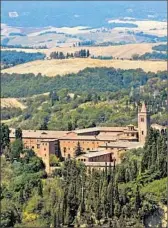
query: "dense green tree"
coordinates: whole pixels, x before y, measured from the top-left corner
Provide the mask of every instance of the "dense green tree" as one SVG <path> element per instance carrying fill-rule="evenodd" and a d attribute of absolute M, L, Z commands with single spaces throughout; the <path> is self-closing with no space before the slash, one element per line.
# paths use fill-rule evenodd
<path fill-rule="evenodd" d="M 87 49 L 86 57 L 89 57 L 90 55 L 89 49 L 88 51 Z"/>
<path fill-rule="evenodd" d="M 39 129 L 40 130 L 48 130 L 47 122 L 45 120 L 41 125 Z"/>
<path fill-rule="evenodd" d="M 38 186 L 38 195 L 42 197 L 43 195 L 43 188 L 42 181 L 39 181 Z"/>
<path fill-rule="evenodd" d="M 136 188 L 135 199 L 135 208 L 137 214 L 139 209 L 140 209 L 141 205 L 141 200 L 138 184 Z"/>
<path fill-rule="evenodd" d="M 14 211 L 14 209 L 11 202 L 9 200 L 3 199 L 2 198 L 1 205 L 1 219 L 0 223 L 2 228 L 5 227 L 14 227 L 14 225 L 16 222 L 16 217 Z"/>
<path fill-rule="evenodd" d="M 78 141 L 75 151 L 75 157 L 76 157 L 82 154 L 82 149 L 79 142 Z"/>
<path fill-rule="evenodd" d="M 2 150 L 6 148 L 6 147 L 9 148 L 10 138 L 9 140 L 9 135 L 10 131 L 8 126 L 2 123 L 0 126 L 1 130 L 0 128 L 1 132 L 1 148 Z"/>
<path fill-rule="evenodd" d="M 19 160 L 20 158 L 20 156 L 23 152 L 23 144 L 21 139 L 17 139 L 13 142 L 12 142 L 11 146 L 10 159 L 13 163 L 14 160 Z"/>
<path fill-rule="evenodd" d="M 69 131 L 73 130 L 73 127 L 71 122 L 68 122 L 68 125 L 67 130 Z"/>
<path fill-rule="evenodd" d="M 22 132 L 21 128 L 17 128 L 15 131 L 15 139 L 19 139 L 22 140 Z"/>
<path fill-rule="evenodd" d="M 13 66 L 24 63 L 40 59 L 44 59 L 45 58 L 45 54 L 43 53 L 38 52 L 36 53 L 31 53 L 20 51 L 22 52 L 18 51 L 3 50 L 2 52 L 1 50 L 1 62 L 6 66 L 11 66 L 11 65 Z"/>

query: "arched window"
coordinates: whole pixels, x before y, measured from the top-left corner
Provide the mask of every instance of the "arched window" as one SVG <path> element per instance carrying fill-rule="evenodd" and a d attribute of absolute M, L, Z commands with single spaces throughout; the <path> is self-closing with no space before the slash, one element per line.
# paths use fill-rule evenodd
<path fill-rule="evenodd" d="M 142 116 L 141 118 L 141 122 L 144 122 L 144 118 Z"/>

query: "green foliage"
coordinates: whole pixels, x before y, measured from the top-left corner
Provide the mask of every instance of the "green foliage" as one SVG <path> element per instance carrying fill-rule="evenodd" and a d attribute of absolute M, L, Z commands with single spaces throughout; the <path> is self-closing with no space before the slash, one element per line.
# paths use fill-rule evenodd
<path fill-rule="evenodd" d="M 1 120 L 5 120 L 13 118 L 18 116 L 21 115 L 22 111 L 20 108 L 10 107 L 3 107 L 5 108 L 1 108 Z"/>
<path fill-rule="evenodd" d="M 139 59 L 144 60 L 152 59 L 155 60 L 167 60 L 168 58 L 168 57 L 167 53 L 165 53 L 153 51 L 152 53 L 146 53 L 140 56 Z"/>
<path fill-rule="evenodd" d="M 133 60 L 138 60 L 139 59 L 139 55 L 137 54 L 133 54 L 132 57 Z"/>
<path fill-rule="evenodd" d="M 75 160 L 66 160 L 60 167 L 60 171 L 59 176 L 56 172 L 53 177 L 45 180 L 39 173 L 45 167 L 36 161 L 41 160 L 31 151 L 24 151 L 25 156 L 18 162 L 13 163 L 12 167 L 7 167 L 13 170 L 13 176 L 9 184 L 3 190 L 2 198 L 3 206 L 3 224 L 11 224 L 17 227 L 25 227 L 33 223 L 33 227 L 42 226 L 48 227 L 53 226 L 57 227 L 62 226 L 71 226 L 75 225 L 82 226 L 101 226 L 110 224 L 110 227 L 142 227 L 146 217 L 158 209 L 158 201 L 165 202 L 166 179 L 159 180 L 152 182 L 154 179 L 148 179 L 148 183 L 144 181 L 142 186 L 142 179 L 139 178 L 139 171 L 134 172 L 134 180 L 123 185 L 117 177 L 121 169 L 114 169 L 110 167 L 104 171 L 93 170 L 89 175 L 86 175 L 86 167 L 81 163 Z M 139 164 L 144 153 L 143 150 L 134 150 L 127 154 L 119 167 L 125 166 L 128 169 L 135 161 Z M 6 205 L 4 200 L 6 196 L 10 196 L 10 200 Z M 17 208 L 20 208 L 20 214 L 17 214 Z M 130 170 L 134 171 L 133 164 Z M 137 184 L 135 181 L 137 176 Z M 141 168 L 137 166 L 138 170 Z M 7 225 L 2 226 L 7 227 Z"/>
<path fill-rule="evenodd" d="M 161 44 L 159 45 L 153 46 L 152 49 L 156 51 L 167 51 L 167 45 L 165 44 Z"/>
<path fill-rule="evenodd" d="M 167 178 L 163 178 L 159 180 L 154 180 L 154 181 L 149 183 L 143 187 L 142 186 L 141 193 L 143 194 L 147 194 L 152 193 L 154 197 L 155 200 L 158 201 L 163 201 L 166 206 L 166 204 L 167 198 L 165 193 L 166 193 Z"/>
<path fill-rule="evenodd" d="M 11 201 L 6 199 L 2 199 L 1 202 L 1 227 L 14 227 L 14 225 L 16 222 L 16 217 L 13 206 Z"/>
<path fill-rule="evenodd" d="M 41 159 L 36 157 L 32 150 L 23 150 L 21 140 L 17 139 L 15 142 L 11 143 L 11 153 L 12 161 L 16 158 L 15 162 L 11 163 L 7 161 L 3 162 L 3 172 L 2 170 L 3 181 L 1 199 L 3 202 L 3 224 L 19 227 L 57 227 L 65 225 L 69 226 L 78 225 L 79 227 L 100 226 L 106 225 L 110 227 L 143 227 L 146 218 L 159 208 L 159 201 L 166 204 L 166 181 L 164 177 L 166 176 L 166 138 L 156 131 L 151 129 L 148 134 L 146 143 L 144 148 L 130 151 L 126 153 L 122 160 L 121 164 L 116 166 L 115 170 L 111 167 L 107 168 L 103 171 L 93 170 L 87 175 L 85 166 L 81 163 L 70 159 L 60 164 L 59 169 L 56 170 L 50 178 L 46 179 L 46 174 L 44 170 L 44 165 Z M 46 92 L 50 91 L 49 95 L 42 95 L 25 99 L 25 104 L 28 108 L 24 110 L 18 121 L 20 121 L 15 123 L 17 128 L 21 125 L 26 127 L 39 129 L 46 120 L 48 129 L 55 129 L 72 130 L 76 128 L 100 125 L 125 125 L 130 122 L 136 123 L 137 108 L 140 101 L 145 99 L 149 105 L 152 117 L 158 118 L 157 113 L 159 112 L 165 114 L 166 101 L 166 84 L 164 81 L 167 77 L 165 72 L 155 74 L 151 72 L 147 74 L 140 70 L 132 70 L 126 71 L 103 68 L 104 69 L 95 68 L 97 69 L 87 69 L 81 72 L 77 75 L 70 75 L 63 78 L 49 78 L 38 76 L 35 79 L 33 75 L 28 79 L 25 75 L 21 77 L 21 82 L 25 80 L 29 84 L 35 85 L 39 90 L 32 87 L 31 94 L 41 91 Z M 11 87 L 11 80 L 17 84 L 17 75 L 14 80 L 7 75 L 6 84 L 6 89 Z M 8 144 L 8 140 L 5 141 L 8 135 L 7 127 L 3 125 L 4 133 L 4 145 Z M 50 158 L 50 162 L 53 166 L 58 164 L 55 156 Z M 11 94 L 15 92 L 19 93 L 18 87 L 12 91 L 8 90 Z M 80 145 L 77 145 L 77 156 L 80 152 Z M 143 86 L 143 92 L 140 92 L 140 86 Z M 44 88 L 43 82 L 45 82 L 46 91 L 43 90 Z M 159 121 L 163 121 L 161 114 Z M 75 91 L 74 96 L 70 93 Z M 3 200 L 7 198 L 7 203 Z M 82 91 L 86 88 L 86 92 Z"/>
<path fill-rule="evenodd" d="M 86 68 L 85 70 L 81 71 L 77 74 L 70 74 L 63 77 L 48 77 L 42 76 L 39 74 L 35 78 L 33 74 L 25 74 L 21 75 L 15 74 L 10 75 L 5 73 L 1 75 L 2 91 L 2 97 L 24 97 L 47 92 L 56 91 L 60 90 L 64 88 L 68 89 L 69 92 L 84 92 L 82 91 L 91 92 L 106 92 L 110 91 L 114 92 L 118 91 L 122 92 L 125 89 L 129 89 L 133 86 L 134 87 L 143 86 L 151 78 L 165 76 L 166 80 L 166 72 L 161 72 L 156 74 L 152 73 L 145 73 L 142 69 L 130 70 L 125 70 L 110 68 Z"/>
<path fill-rule="evenodd" d="M 148 169 L 150 169 L 153 171 L 160 171 L 161 178 L 166 176 L 166 172 L 167 162 L 165 158 L 166 156 L 166 147 L 167 149 L 166 140 L 166 136 L 160 134 L 159 131 L 155 130 L 151 128 L 147 136 L 144 148 L 144 153 L 142 159 L 142 165 L 141 163 L 142 172 Z"/>
<path fill-rule="evenodd" d="M 0 131 L 1 135 L 0 133 L 1 143 L 1 150 L 4 150 L 6 147 L 9 148 L 10 138 L 9 140 L 9 135 L 10 131 L 8 126 L 4 124 L 0 124 Z"/>
<path fill-rule="evenodd" d="M 39 129 L 40 130 L 48 130 L 47 123 L 45 120 L 41 125 Z"/>
<path fill-rule="evenodd" d="M 44 171 L 44 165 L 45 164 L 41 163 L 41 159 L 36 157 L 32 151 L 25 151 L 24 157 L 19 159 L 19 162 L 15 162 L 12 164 L 6 161 L 4 157 L 2 160 L 3 162 L 2 166 L 3 170 L 2 175 L 3 173 L 3 181 L 2 179 L 3 186 L 1 194 L 1 227 L 13 227 L 17 224 L 20 224 L 25 221 L 25 216 L 28 222 L 27 218 L 31 213 L 32 211 L 38 213 L 40 212 L 40 208 L 41 202 L 40 200 L 43 194 L 43 189 L 41 180 L 44 176 L 39 173 Z M 17 139 L 14 143 L 16 144 L 20 143 Z M 25 208 L 26 208 L 28 215 L 24 213 Z M 29 201 L 30 198 L 30 203 Z M 30 217 L 33 218 L 35 217 Z"/>
<path fill-rule="evenodd" d="M 7 66 L 13 66 L 24 63 L 40 59 L 44 59 L 45 58 L 45 54 L 40 53 L 36 52 L 38 53 L 30 53 L 14 51 L 9 51 L 10 50 L 6 51 L 1 51 L 1 60 L 2 64 L 3 64 Z"/>
<path fill-rule="evenodd" d="M 23 153 L 23 144 L 21 139 L 16 139 L 13 143 L 12 141 L 10 154 L 9 157 L 10 155 L 10 159 L 13 163 L 14 160 L 18 160 L 20 159 L 20 155 Z"/>
<path fill-rule="evenodd" d="M 78 142 L 76 147 L 75 150 L 75 157 L 76 157 L 82 154 L 82 150 L 79 142 Z"/>
<path fill-rule="evenodd" d="M 53 100 L 50 93 L 49 95 L 41 95 L 34 97 L 25 99 L 24 103 L 27 107 L 17 119 L 8 123 L 8 125 L 15 128 L 20 127 L 24 129 L 40 129 L 46 123 L 49 130 L 73 130 L 77 128 L 84 128 L 98 126 L 124 126 L 130 124 L 137 125 L 137 119 L 138 105 L 142 100 L 146 100 L 151 114 L 151 121 L 158 124 L 165 125 L 167 121 L 166 104 L 166 87 L 167 89 L 166 81 L 162 81 L 166 78 L 166 75 L 162 74 L 158 77 L 162 77 L 164 79 L 155 78 L 149 79 L 147 83 L 143 87 L 143 92 L 140 91 L 140 88 L 132 88 L 131 91 L 125 90 L 122 92 L 93 92 L 95 93 L 85 92 L 72 94 L 66 89 L 62 89 L 57 91 L 53 91 Z M 42 129 L 46 129 L 46 127 Z"/>
<path fill-rule="evenodd" d="M 60 162 L 59 158 L 55 157 L 57 156 L 53 154 L 51 154 L 49 160 L 50 158 L 50 166 L 55 166 L 53 167 L 58 166 L 59 166 L 59 162 Z"/>
<path fill-rule="evenodd" d="M 17 128 L 15 131 L 15 135 L 16 141 L 18 139 L 22 140 L 22 132 L 21 128 Z"/>
<path fill-rule="evenodd" d="M 64 54 L 62 53 L 64 52 L 53 52 L 50 54 L 50 58 L 53 59 L 65 59 L 66 58 Z"/>
<path fill-rule="evenodd" d="M 166 172 L 167 162 L 165 158 L 167 156 L 166 153 L 166 147 L 167 149 L 166 140 L 166 136 L 161 134 L 156 130 L 151 128 L 147 136 L 145 144 L 143 148 L 141 149 L 131 150 L 123 157 L 121 165 L 118 166 L 117 169 L 116 179 L 120 182 L 122 183 L 126 183 L 132 181 L 138 181 L 138 183 L 143 184 L 153 181 L 157 179 L 163 178 L 167 175 Z"/>

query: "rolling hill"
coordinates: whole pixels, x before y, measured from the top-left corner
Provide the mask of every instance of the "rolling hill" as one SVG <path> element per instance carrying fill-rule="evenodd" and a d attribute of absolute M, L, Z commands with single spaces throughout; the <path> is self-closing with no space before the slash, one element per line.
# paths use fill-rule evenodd
<path fill-rule="evenodd" d="M 75 59 L 53 60 L 39 60 L 23 64 L 17 65 L 17 66 L 2 70 L 2 73 L 8 73 L 10 74 L 15 73 L 22 74 L 29 73 L 33 73 L 36 75 L 40 73 L 47 76 L 52 77 L 58 75 L 64 75 L 70 73 L 76 73 L 88 67 L 111 67 L 125 69 L 134 69 L 141 68 L 146 72 L 150 71 L 152 72 L 163 71 L 167 69 L 167 65 L 166 61 L 143 61 L 121 60 L 107 60 L 89 59 L 91 58 L 86 59 L 78 58 L 79 59 Z"/>

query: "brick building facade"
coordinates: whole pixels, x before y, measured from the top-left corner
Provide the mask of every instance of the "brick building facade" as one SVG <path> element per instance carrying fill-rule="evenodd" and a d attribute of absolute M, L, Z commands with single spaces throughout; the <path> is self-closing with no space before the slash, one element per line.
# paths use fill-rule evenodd
<path fill-rule="evenodd" d="M 138 114 L 138 128 L 132 125 L 129 125 L 125 127 L 96 127 L 92 128 L 69 131 L 58 131 L 24 130 L 22 132 L 22 136 L 25 149 L 26 148 L 33 149 L 38 156 L 41 157 L 45 164 L 47 172 L 50 172 L 50 167 L 49 162 L 50 158 L 50 154 L 54 154 L 59 157 L 68 158 L 74 158 L 76 155 L 76 149 L 79 144 L 82 152 L 87 154 L 82 156 L 86 163 L 90 162 L 111 162 L 114 157 L 117 163 L 120 161 L 120 157 L 127 149 L 141 147 L 143 146 L 148 130 L 150 126 L 150 117 L 147 111 L 145 104 L 143 104 L 141 109 Z M 90 151 L 96 151 L 94 161 L 91 161 L 88 154 L 94 153 Z M 10 137 L 11 141 L 15 139 L 15 130 L 11 129 Z M 108 155 L 100 156 L 99 153 L 100 149 L 106 151 Z M 112 160 L 109 161 L 109 153 Z"/>

